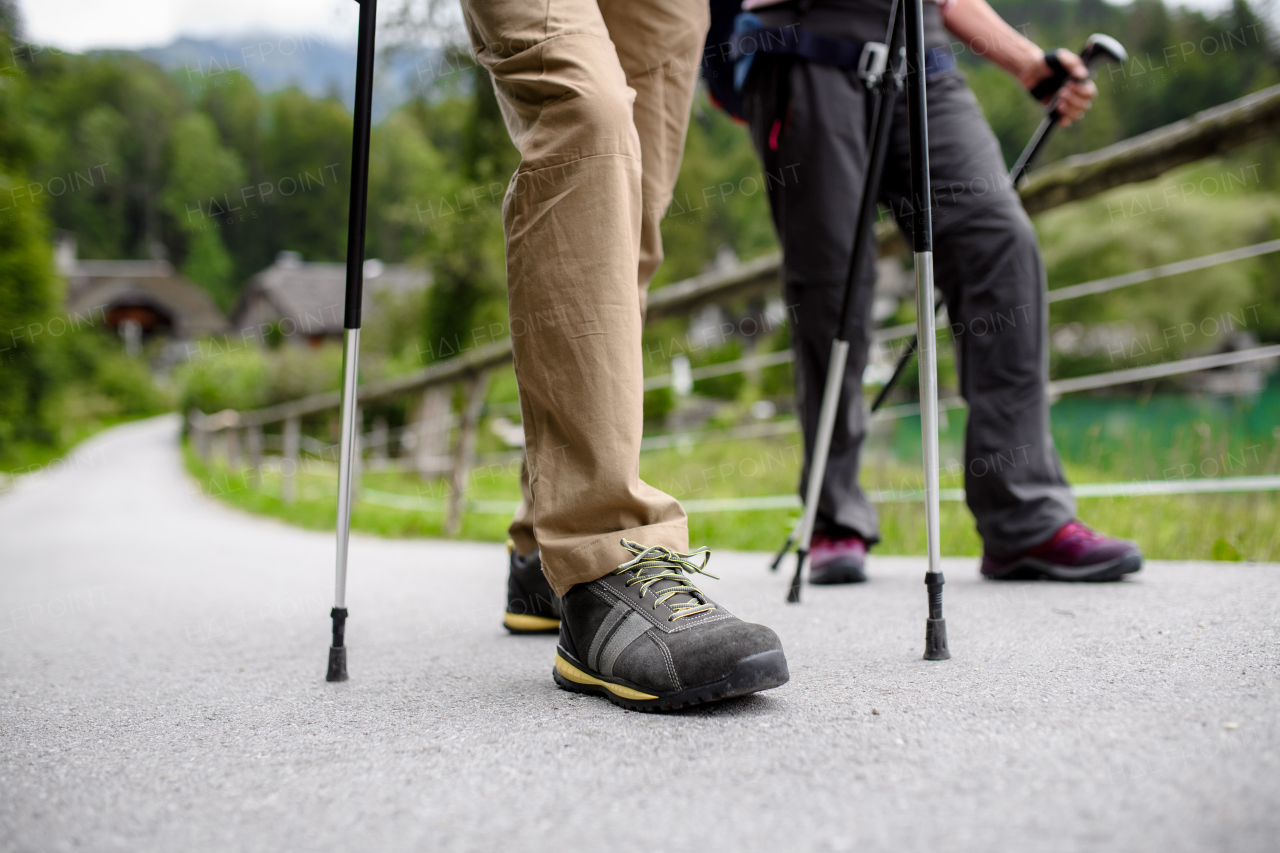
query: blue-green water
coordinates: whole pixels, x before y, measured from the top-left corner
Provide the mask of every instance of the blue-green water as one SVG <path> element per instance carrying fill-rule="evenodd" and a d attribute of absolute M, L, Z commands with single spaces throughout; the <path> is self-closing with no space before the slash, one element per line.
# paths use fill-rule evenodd
<path fill-rule="evenodd" d="M 1068 467 L 1082 467 L 1105 479 L 1165 479 L 1191 477 L 1244 476 L 1280 473 L 1280 381 L 1274 379 L 1261 393 L 1244 397 L 1226 395 L 1156 394 L 1147 398 L 1066 396 L 1051 407 L 1052 432 L 1062 459 Z M 920 458 L 919 418 L 903 418 L 894 425 L 891 433 L 873 439 L 873 444 L 885 443 L 897 459 Z M 966 410 L 950 410 L 940 436 L 944 461 L 962 456 Z"/>

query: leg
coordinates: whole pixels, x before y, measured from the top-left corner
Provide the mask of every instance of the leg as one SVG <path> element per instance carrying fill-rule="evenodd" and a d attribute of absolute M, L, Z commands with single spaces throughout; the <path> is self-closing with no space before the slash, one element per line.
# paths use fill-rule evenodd
<path fill-rule="evenodd" d="M 706 29 L 706 9 L 688 2 L 641 3 L 606 0 L 598 4 L 605 24 L 615 44 L 628 86 L 634 91 L 633 118 L 641 150 L 641 202 L 642 218 L 637 275 L 639 306 L 643 314 L 648 284 L 662 261 L 660 221 L 667 208 L 679 168 L 699 66 L 702 36 Z M 538 546 L 534 538 L 533 501 L 526 463 L 521 470 L 522 501 L 508 532 L 519 554 L 527 554 Z"/>
<path fill-rule="evenodd" d="M 537 549 L 537 542 L 534 533 L 533 499 L 529 483 L 529 475 L 527 459 L 522 459 L 520 479 L 521 501 L 507 530 L 517 554 L 526 555 Z"/>
<path fill-rule="evenodd" d="M 628 558 L 621 537 L 687 551 L 687 522 L 678 502 L 638 479 L 638 457 L 642 422 L 641 307 L 636 288 L 642 224 L 641 148 L 631 112 L 633 95 L 598 7 L 590 0 L 468 2 L 463 7 L 477 59 L 491 72 L 507 125 L 523 159 L 505 200 L 509 296 L 515 364 L 525 430 L 530 489 L 537 502 L 533 528 L 547 576 L 557 594 L 605 574 Z"/>
<path fill-rule="evenodd" d="M 750 78 L 746 103 L 753 139 L 763 162 L 775 226 L 784 250 L 785 293 L 791 309 L 798 405 L 807 453 L 799 493 L 805 494 L 831 347 L 837 328 L 865 171 L 867 98 L 862 84 L 838 69 L 805 63 L 780 62 L 762 55 Z M 858 484 L 860 453 L 867 429 L 861 379 L 867 360 L 869 322 L 875 278 L 874 251 L 870 251 L 857 280 L 849 335 L 850 349 L 841 406 L 836 416 L 827 471 L 819 503 L 816 528 L 836 536 L 854 533 L 870 544 L 878 541 L 878 517 Z M 870 231 L 862 239 L 874 240 Z"/>
<path fill-rule="evenodd" d="M 526 434 L 534 532 L 553 591 L 562 596 L 554 678 L 566 690 L 602 695 L 627 708 L 660 711 L 778 687 L 789 675 L 777 635 L 762 626 L 743 623 L 705 596 L 689 579 L 706 565 L 703 554 L 687 554 L 687 523 L 678 502 L 638 480 L 642 382 L 640 338 L 645 283 L 660 259 L 656 225 L 677 168 L 696 62 L 678 70 L 671 52 L 700 45 L 707 17 L 700 0 L 654 0 L 599 8 L 588 0 L 553 0 L 538 13 L 530 0 L 498 6 L 517 23 L 494 16 L 494 6 L 478 1 L 466 7 L 478 54 L 493 74 L 509 127 L 524 159 L 507 197 L 508 268 L 515 361 Z M 535 40 L 504 53 L 512 33 Z M 645 203 L 656 206 L 647 245 Z M 633 122 L 631 103 L 637 92 L 654 93 L 637 103 Z"/>
<path fill-rule="evenodd" d="M 509 528 L 508 556 L 509 560 L 507 606 L 503 622 L 508 631 L 515 634 L 542 633 L 558 633 L 561 616 L 561 602 L 549 585 L 544 572 L 534 533 L 534 521 L 527 463 L 522 460 L 521 473 L 521 503 Z"/>
<path fill-rule="evenodd" d="M 934 191 L 936 279 L 947 299 L 957 357 L 961 392 L 969 404 L 965 451 L 967 500 L 988 553 L 1002 555 L 1017 553 L 1044 541 L 1075 515 L 1075 506 L 1049 430 L 1049 409 L 1047 397 L 1047 309 L 1044 274 L 1034 230 L 1007 178 L 998 145 L 972 93 L 959 75 L 949 75 L 929 82 L 929 129 L 931 176 Z M 906 114 L 901 109 L 894 128 L 896 165 L 886 176 L 886 191 L 901 223 L 907 191 Z"/>
<path fill-rule="evenodd" d="M 629 87 L 634 91 L 633 119 L 640 143 L 642 166 L 642 219 L 638 273 L 639 298 L 643 316 L 647 285 L 662 262 L 663 254 L 660 222 L 669 205 L 680 166 L 699 71 L 704 38 L 710 22 L 707 4 L 693 0 L 599 0 L 599 7 L 614 44 Z"/>

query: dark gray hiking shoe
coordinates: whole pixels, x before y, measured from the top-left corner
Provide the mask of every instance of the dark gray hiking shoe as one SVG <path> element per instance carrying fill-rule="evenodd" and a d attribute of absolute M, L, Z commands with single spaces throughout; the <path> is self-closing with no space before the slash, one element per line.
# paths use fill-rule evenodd
<path fill-rule="evenodd" d="M 621 545 L 636 556 L 605 577 L 572 587 L 563 599 L 560 635 L 553 676 L 561 689 L 599 695 L 625 708 L 644 711 L 668 710 L 745 695 L 783 685 L 790 677 L 779 638 L 770 628 L 738 620 L 690 583 L 686 575 L 703 572 L 710 552 L 705 547 L 686 555 L 661 547 L 645 547 L 623 538 Z M 703 554 L 701 566 L 693 560 Z"/>
<path fill-rule="evenodd" d="M 554 594 L 542 571 L 539 552 L 535 550 L 523 557 L 518 554 L 512 541 L 508 540 L 507 545 L 510 561 L 508 584 L 507 608 L 503 618 L 504 625 L 512 634 L 554 633 L 559 630 L 561 614 L 561 599 Z"/>

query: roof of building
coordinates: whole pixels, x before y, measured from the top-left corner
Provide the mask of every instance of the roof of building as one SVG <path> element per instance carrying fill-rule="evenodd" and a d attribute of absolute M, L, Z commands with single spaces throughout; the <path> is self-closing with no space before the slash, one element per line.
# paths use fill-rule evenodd
<path fill-rule="evenodd" d="M 227 320 L 207 293 L 180 275 L 166 260 L 135 260 L 85 261 L 72 259 L 60 259 L 59 269 L 68 279 L 67 309 L 73 314 L 84 315 L 100 312 L 104 315 L 113 309 L 126 306 L 147 306 L 170 318 L 175 336 L 187 338 L 225 332 L 228 328 Z"/>
<path fill-rule="evenodd" d="M 232 314 L 233 321 L 237 326 L 260 321 L 255 309 L 265 299 L 278 317 L 291 319 L 304 334 L 338 334 L 342 332 L 345 295 L 345 264 L 304 262 L 296 252 L 280 252 L 274 264 L 248 279 Z M 394 264 L 386 264 L 372 258 L 364 263 L 363 309 L 368 311 L 377 293 L 406 294 L 424 290 L 430 284 L 430 274 L 424 269 Z"/>

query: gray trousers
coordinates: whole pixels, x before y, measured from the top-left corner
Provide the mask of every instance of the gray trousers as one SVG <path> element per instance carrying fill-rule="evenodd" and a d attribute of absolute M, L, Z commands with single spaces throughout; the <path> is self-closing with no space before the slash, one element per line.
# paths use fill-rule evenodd
<path fill-rule="evenodd" d="M 969 407 L 965 444 L 966 498 L 988 553 L 1003 558 L 1038 544 L 1075 515 L 1075 506 L 1050 434 L 1046 389 L 1048 357 L 1046 283 L 1033 227 L 1009 182 L 998 144 L 962 74 L 953 73 L 928 82 L 929 157 L 933 197 L 936 282 L 946 298 L 955 343 L 960 390 Z M 770 56 L 758 56 L 747 85 L 747 111 L 753 139 L 765 166 L 773 220 L 783 249 L 785 294 L 791 309 L 798 401 L 807 459 L 799 490 L 804 496 L 831 345 L 836 333 L 867 159 L 868 96 L 853 72 Z M 878 540 L 878 516 L 858 484 L 859 457 L 868 424 L 861 377 L 867 362 L 876 253 L 872 244 L 855 286 L 848 367 L 817 516 L 818 529 L 837 534 L 857 533 L 872 543 Z M 908 227 L 909 169 L 906 98 L 899 97 L 880 196 L 904 228 Z"/>

